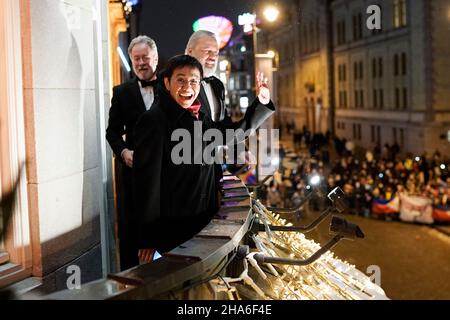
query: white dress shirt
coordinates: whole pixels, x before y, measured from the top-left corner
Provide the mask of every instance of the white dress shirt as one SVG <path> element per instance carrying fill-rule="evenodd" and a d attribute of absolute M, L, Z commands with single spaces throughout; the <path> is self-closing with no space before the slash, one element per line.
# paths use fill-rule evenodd
<path fill-rule="evenodd" d="M 138 82 L 140 89 L 141 94 L 147 111 L 148 110 L 149 110 L 152 105 L 154 101 L 154 90 L 152 86 L 148 86 L 144 88 L 142 86 L 140 81 L 138 81 Z"/>
<path fill-rule="evenodd" d="M 213 122 L 214 121 L 215 122 L 223 120 L 220 108 L 220 105 L 212 89 L 211 84 L 204 82 L 202 82 L 203 87 L 205 91 L 210 107 Z"/>

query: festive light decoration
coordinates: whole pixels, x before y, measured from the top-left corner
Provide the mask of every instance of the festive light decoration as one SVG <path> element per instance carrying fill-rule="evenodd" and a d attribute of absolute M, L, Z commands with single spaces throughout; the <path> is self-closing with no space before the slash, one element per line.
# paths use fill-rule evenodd
<path fill-rule="evenodd" d="M 233 24 L 229 20 L 224 17 L 218 16 L 208 16 L 199 19 L 194 22 L 192 27 L 193 27 L 194 32 L 200 30 L 205 30 L 213 32 L 218 36 L 220 42 L 219 46 L 221 49 L 226 46 L 231 37 L 233 30 Z"/>
<path fill-rule="evenodd" d="M 215 292 L 227 292 L 229 299 L 241 299 L 242 294 L 249 298 L 249 290 L 254 292 L 254 299 L 299 300 L 315 300 L 319 299 L 328 300 L 384 300 L 388 299 L 382 289 L 371 281 L 369 277 L 358 270 L 352 265 L 335 257 L 332 252 L 327 252 L 314 262 L 305 266 L 278 265 L 276 270 L 270 263 L 260 267 L 253 257 L 256 252 L 251 252 L 244 260 L 244 270 L 238 278 L 220 277 L 209 282 Z M 288 226 L 292 225 L 278 215 L 268 210 L 259 200 L 254 200 L 253 209 L 258 218 L 266 227 L 266 233 L 253 234 L 252 238 L 259 252 L 269 256 L 296 259 L 304 259 L 320 249 L 320 245 L 311 240 L 306 239 L 305 234 L 290 232 L 271 232 L 269 225 L 278 226 Z M 249 261 L 254 270 L 249 270 Z M 244 285 L 238 285 L 241 281 Z"/>

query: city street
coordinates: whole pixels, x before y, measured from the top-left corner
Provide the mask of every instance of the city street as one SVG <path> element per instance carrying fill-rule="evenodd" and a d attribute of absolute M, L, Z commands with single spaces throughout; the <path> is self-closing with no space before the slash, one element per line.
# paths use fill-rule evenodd
<path fill-rule="evenodd" d="M 367 272 L 367 268 L 371 266 L 379 266 L 381 275 L 381 285 L 390 299 L 398 300 L 425 299 L 450 299 L 450 225 L 442 225 L 432 226 L 417 224 L 413 224 L 397 221 L 388 221 L 347 214 L 339 215 L 352 223 L 357 224 L 365 234 L 365 239 L 353 241 L 343 240 L 332 249 L 336 256 L 356 266 L 360 271 L 365 272 L 370 276 L 373 272 Z M 324 245 L 331 237 L 328 231 L 331 219 L 327 218 L 314 230 L 306 234 L 306 237 Z M 311 212 L 306 205 L 306 210 L 299 216 L 284 217 L 296 225 L 308 225 L 319 213 Z M 290 150 L 294 149 L 290 137 L 285 136 L 281 143 Z M 331 158 L 336 160 L 337 156 L 332 147 L 330 148 Z M 301 152 L 308 152 L 305 148 Z"/>
<path fill-rule="evenodd" d="M 443 233 L 429 226 L 405 223 L 396 221 L 385 221 L 345 214 L 341 216 L 350 222 L 358 224 L 367 238 L 355 241 L 344 240 L 339 243 L 332 250 L 339 258 L 353 264 L 364 273 L 369 266 L 375 265 L 380 267 L 381 275 L 381 286 L 385 291 L 387 296 L 392 299 L 450 299 L 450 236 Z M 328 232 L 330 217 L 315 230 L 305 235 L 323 245 L 331 237 Z M 307 224 L 314 218 L 315 214 L 309 213 L 295 223 Z"/>

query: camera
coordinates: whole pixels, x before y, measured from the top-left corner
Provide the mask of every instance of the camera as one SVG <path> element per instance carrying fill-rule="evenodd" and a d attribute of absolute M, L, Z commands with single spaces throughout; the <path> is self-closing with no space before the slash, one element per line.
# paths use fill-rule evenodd
<path fill-rule="evenodd" d="M 349 208 L 348 204 L 345 198 L 345 194 L 341 188 L 340 187 L 336 187 L 328 194 L 328 198 L 333 202 L 336 209 L 339 213 L 341 213 Z"/>

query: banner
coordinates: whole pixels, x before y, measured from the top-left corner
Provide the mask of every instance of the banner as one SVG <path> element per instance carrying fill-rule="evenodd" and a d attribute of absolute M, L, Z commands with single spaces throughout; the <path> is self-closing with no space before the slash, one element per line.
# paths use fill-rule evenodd
<path fill-rule="evenodd" d="M 400 220 L 408 222 L 418 222 L 422 223 L 431 224 L 435 221 L 433 219 L 433 215 L 432 200 L 425 197 L 417 196 L 401 195 L 400 216 Z"/>
<path fill-rule="evenodd" d="M 440 222 L 450 222 L 450 207 L 438 206 L 434 207 L 433 208 L 433 213 L 432 215 L 434 220 Z"/>
<path fill-rule="evenodd" d="M 398 213 L 400 209 L 400 204 L 399 197 L 395 196 L 393 199 L 389 200 L 377 198 L 374 198 L 372 202 L 372 213 L 380 215 L 386 215 L 391 214 Z"/>

